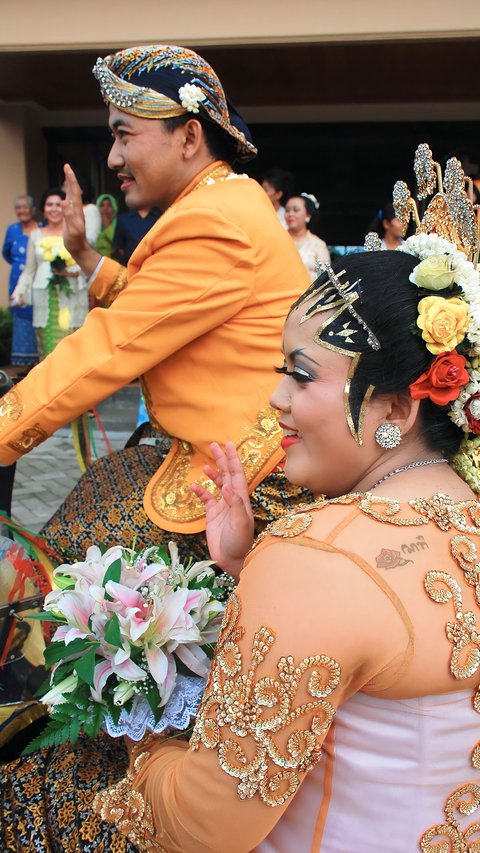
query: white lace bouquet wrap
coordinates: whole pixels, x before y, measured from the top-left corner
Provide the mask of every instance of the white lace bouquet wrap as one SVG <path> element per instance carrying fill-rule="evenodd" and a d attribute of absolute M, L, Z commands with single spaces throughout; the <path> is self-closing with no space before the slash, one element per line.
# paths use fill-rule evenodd
<path fill-rule="evenodd" d="M 27 751 L 68 741 L 73 743 L 80 733 L 95 737 L 102 727 L 115 737 L 126 734 L 138 741 L 147 731 L 161 732 L 168 728 L 181 730 L 188 728 L 200 702 L 228 596 L 233 582 L 225 576 L 217 576 L 208 561 L 180 563 L 176 544 L 170 543 L 168 548 L 153 546 L 138 552 L 118 546 L 103 551 L 97 546 L 90 547 L 83 562 L 61 565 L 54 572 L 57 588 L 46 596 L 43 613 L 32 616 L 59 624 L 45 652 L 45 662 L 52 670 L 49 682 L 41 691 L 41 701 L 47 705 L 51 718 L 44 732 L 28 747 Z"/>

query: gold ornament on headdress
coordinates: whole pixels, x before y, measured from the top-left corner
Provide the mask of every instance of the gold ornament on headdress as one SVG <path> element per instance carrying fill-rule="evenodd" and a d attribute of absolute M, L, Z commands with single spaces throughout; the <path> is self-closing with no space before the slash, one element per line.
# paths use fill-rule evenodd
<path fill-rule="evenodd" d="M 380 238 L 377 232 L 372 231 L 372 232 L 367 233 L 364 243 L 364 251 L 380 251 L 382 247 Z"/>
<path fill-rule="evenodd" d="M 433 195 L 421 220 L 419 216 L 417 206 L 405 182 L 398 180 L 393 189 L 393 203 L 396 215 L 401 220 L 405 232 L 413 214 L 417 234 L 436 234 L 457 246 L 476 267 L 478 263 L 480 224 L 480 207 L 473 204 L 473 187 L 471 179 L 466 177 L 460 161 L 456 158 L 450 158 L 446 164 L 443 177 L 440 165 L 433 160 L 432 152 L 425 142 L 418 147 L 415 155 L 414 166 L 417 183 L 417 197 L 421 200 Z M 437 193 L 432 195 L 437 187 Z"/>

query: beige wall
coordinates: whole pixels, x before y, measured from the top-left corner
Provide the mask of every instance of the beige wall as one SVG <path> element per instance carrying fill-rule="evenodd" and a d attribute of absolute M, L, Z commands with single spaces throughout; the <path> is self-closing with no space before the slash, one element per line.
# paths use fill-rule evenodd
<path fill-rule="evenodd" d="M 25 146 L 24 138 L 25 110 L 20 107 L 2 107 L 0 111 L 0 150 L 2 154 L 0 161 L 0 184 L 2 191 L 0 198 L 0 236 L 2 244 L 6 226 L 10 223 L 16 221 L 13 209 L 13 201 L 15 196 L 30 191 L 27 184 Z M 1 257 L 0 262 L 0 305 L 7 305 L 9 267 Z"/>
<path fill-rule="evenodd" d="M 459 0 L 455 4 L 439 0 L 404 0 L 400 3 L 390 3 L 380 0 L 301 0 L 295 3 L 290 0 L 245 0 L 240 4 L 227 0 L 181 0 L 177 4 L 167 0 L 143 0 L 136 14 L 132 0 L 118 0 L 113 4 L 99 4 L 98 0 L 83 0 L 80 8 L 76 0 L 44 0 L 40 3 L 28 2 L 28 9 L 16 0 L 2 0 L 2 25 L 0 37 L 0 50 L 61 48 L 114 47 L 160 41 L 201 44 L 236 44 L 260 42 L 322 41 L 352 39 L 455 35 L 464 36 L 480 34 L 480 0 Z"/>

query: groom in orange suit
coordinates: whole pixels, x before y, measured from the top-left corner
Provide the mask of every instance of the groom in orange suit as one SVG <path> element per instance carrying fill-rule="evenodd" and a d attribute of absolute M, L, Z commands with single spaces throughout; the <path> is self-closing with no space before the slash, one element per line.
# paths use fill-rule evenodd
<path fill-rule="evenodd" d="M 108 161 L 117 174 L 129 208 L 159 206 L 164 212 L 134 252 L 126 270 L 110 258 L 102 258 L 86 243 L 80 191 L 70 168 L 66 166 L 67 199 L 64 203 L 67 246 L 90 280 L 90 292 L 104 306 L 91 310 L 82 328 L 71 335 L 0 402 L 0 464 L 9 465 L 67 423 L 140 375 L 150 420 L 158 447 L 143 445 L 95 462 L 46 529 L 51 543 L 60 554 L 65 547 L 81 556 L 88 545 L 101 539 L 106 545 L 136 541 L 138 546 L 194 533 L 204 554 L 204 507 L 189 487 L 197 479 L 214 491 L 216 487 L 202 470 L 211 460 L 210 441 L 233 441 L 239 450 L 259 528 L 282 512 L 284 503 L 299 496 L 286 482 L 281 469 L 281 431 L 267 398 L 275 383 L 273 367 L 281 361 L 281 325 L 290 305 L 310 282 L 290 237 L 279 223 L 268 198 L 255 181 L 233 170 L 232 164 L 248 160 L 257 153 L 247 127 L 228 99 L 214 70 L 195 52 L 171 44 L 130 48 L 98 60 L 93 70 L 108 108 L 113 142 Z"/>

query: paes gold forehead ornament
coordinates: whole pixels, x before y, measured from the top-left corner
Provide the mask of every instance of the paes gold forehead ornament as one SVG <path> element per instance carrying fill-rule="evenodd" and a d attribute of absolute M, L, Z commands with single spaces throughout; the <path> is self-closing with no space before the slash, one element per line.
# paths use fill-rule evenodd
<path fill-rule="evenodd" d="M 362 353 L 366 346 L 376 351 L 381 349 L 380 342 L 359 314 L 355 306 L 360 297 L 360 288 L 361 279 L 351 282 L 342 280 L 346 270 L 336 273 L 329 264 L 320 263 L 316 265 L 320 275 L 292 307 L 292 311 L 311 300 L 311 303 L 299 321 L 299 325 L 316 315 L 328 312 L 328 316 L 317 329 L 314 338 L 314 342 L 333 351 L 347 356 L 352 359 L 344 389 L 344 402 L 346 418 L 350 430 L 357 443 L 361 446 L 363 438 L 363 423 L 366 407 L 374 389 L 373 385 L 364 385 L 355 380 L 355 375 Z"/>

